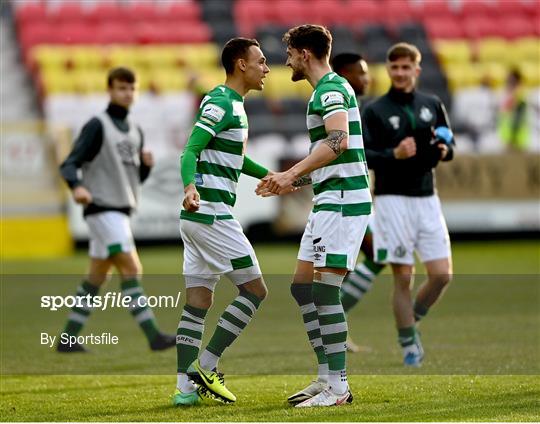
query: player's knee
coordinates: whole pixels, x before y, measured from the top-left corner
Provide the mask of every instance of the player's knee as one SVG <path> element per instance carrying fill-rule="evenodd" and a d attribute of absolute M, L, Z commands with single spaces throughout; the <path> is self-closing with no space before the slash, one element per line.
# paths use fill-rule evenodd
<path fill-rule="evenodd" d="M 293 283 L 290 288 L 291 294 L 299 306 L 307 304 L 313 301 L 313 297 L 312 290 L 313 285 L 310 283 L 305 283 L 301 284 Z"/>
<path fill-rule="evenodd" d="M 446 272 L 442 273 L 438 273 L 433 275 L 428 276 L 431 283 L 439 287 L 443 288 L 448 285 L 451 281 L 453 276 L 451 272 Z"/>
<path fill-rule="evenodd" d="M 268 290 L 262 278 L 261 278 L 243 285 L 238 288 L 240 292 L 244 291 L 256 296 L 260 301 L 264 300 L 268 294 Z"/>
<path fill-rule="evenodd" d="M 193 307 L 201 309 L 210 309 L 213 303 L 213 293 L 200 293 L 200 292 L 195 295 L 191 296 L 189 294 L 187 295 L 186 304 Z"/>
<path fill-rule="evenodd" d="M 127 261 L 129 262 L 119 264 L 118 269 L 121 275 L 127 277 L 134 277 L 141 276 L 142 274 L 143 269 L 141 264 L 135 261 Z"/>

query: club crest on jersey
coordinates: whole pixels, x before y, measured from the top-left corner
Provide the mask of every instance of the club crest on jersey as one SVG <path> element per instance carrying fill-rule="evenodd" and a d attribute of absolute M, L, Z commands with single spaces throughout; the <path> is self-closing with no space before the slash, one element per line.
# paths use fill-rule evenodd
<path fill-rule="evenodd" d="M 400 123 L 400 117 L 398 116 L 392 116 L 388 119 L 394 130 L 395 130 L 399 129 Z"/>
<path fill-rule="evenodd" d="M 420 119 L 421 119 L 426 122 L 430 122 L 432 120 L 433 116 L 432 112 L 426 107 L 424 106 L 420 109 L 420 113 L 419 115 Z"/>
<path fill-rule="evenodd" d="M 331 91 L 321 95 L 321 100 L 322 106 L 327 106 L 339 104 L 343 104 L 344 102 L 344 96 L 339 92 L 335 91 Z"/>
<path fill-rule="evenodd" d="M 401 258 L 405 256 L 407 252 L 404 246 L 401 245 L 397 247 L 394 252 L 395 256 Z"/>
<path fill-rule="evenodd" d="M 205 118 L 213 124 L 218 123 L 222 120 L 225 114 L 225 110 L 222 108 L 214 104 L 207 104 L 203 106 L 201 118 Z"/>

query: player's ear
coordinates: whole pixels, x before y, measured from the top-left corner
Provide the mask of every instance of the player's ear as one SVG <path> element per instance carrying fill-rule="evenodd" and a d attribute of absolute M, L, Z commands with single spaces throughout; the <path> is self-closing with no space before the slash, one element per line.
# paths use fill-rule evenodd
<path fill-rule="evenodd" d="M 419 76 L 422 70 L 421 66 L 418 64 L 416 67 L 416 77 L 420 77 Z"/>
<path fill-rule="evenodd" d="M 238 62 L 238 66 L 241 71 L 245 72 L 247 65 L 245 59 L 239 58 L 237 64 Z"/>
<path fill-rule="evenodd" d="M 302 58 L 305 61 L 307 61 L 310 55 L 310 54 L 309 50 L 305 49 L 303 49 L 301 50 Z"/>

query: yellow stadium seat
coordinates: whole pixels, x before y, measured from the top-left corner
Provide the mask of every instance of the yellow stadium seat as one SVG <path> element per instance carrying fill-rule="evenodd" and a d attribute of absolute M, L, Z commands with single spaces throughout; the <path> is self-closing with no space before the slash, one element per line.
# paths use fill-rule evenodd
<path fill-rule="evenodd" d="M 33 48 L 30 53 L 31 60 L 38 68 L 43 70 L 52 68 L 57 69 L 65 68 L 69 58 L 69 49 L 62 46 L 40 45 Z"/>
<path fill-rule="evenodd" d="M 451 91 L 455 91 L 459 89 L 465 88 L 479 84 L 483 76 L 471 63 L 455 63 L 453 64 L 448 64 L 444 67 L 444 71 L 448 80 L 448 84 Z"/>
<path fill-rule="evenodd" d="M 521 62 L 533 62 L 540 63 L 540 37 L 528 37 L 515 40 L 514 41 L 511 46 L 511 53 L 509 56 L 511 60 L 512 65 L 517 65 L 518 67 Z"/>
<path fill-rule="evenodd" d="M 74 46 L 70 48 L 70 59 L 74 67 L 78 69 L 98 69 L 104 67 L 106 63 L 105 54 L 102 47 L 98 47 L 82 45 L 80 46 Z"/>
<path fill-rule="evenodd" d="M 219 84 L 223 84 L 225 80 L 225 73 L 222 69 L 218 68 L 214 68 L 212 69 L 205 69 L 197 73 L 199 77 L 199 84 L 205 91 L 209 91 Z"/>
<path fill-rule="evenodd" d="M 306 89 L 301 87 L 299 83 L 292 82 L 291 77 L 291 71 L 288 67 L 282 66 L 273 66 L 270 71 L 265 80 L 264 96 L 275 99 L 295 97 L 301 96 L 306 94 Z"/>
<path fill-rule="evenodd" d="M 177 65 L 177 47 L 168 45 L 146 45 L 144 46 L 140 46 L 135 48 L 137 54 L 139 58 L 140 64 L 150 70 L 158 70 L 166 68 L 171 68 Z"/>
<path fill-rule="evenodd" d="M 73 77 L 73 73 L 66 70 L 50 68 L 48 69 L 44 69 L 40 74 L 40 76 L 43 86 L 46 95 L 63 94 L 70 93 L 74 92 L 75 88 L 75 81 Z"/>
<path fill-rule="evenodd" d="M 386 93 L 390 87 L 390 80 L 386 68 L 384 64 L 374 64 L 369 66 L 371 78 L 371 84 L 369 90 L 369 94 L 372 96 L 378 96 L 382 95 Z"/>
<path fill-rule="evenodd" d="M 184 71 L 180 69 L 171 67 L 169 68 L 165 68 L 160 70 L 154 69 L 148 74 L 149 83 L 160 92 L 183 91 L 187 90 L 187 77 Z"/>
<path fill-rule="evenodd" d="M 504 38 L 492 37 L 479 40 L 476 45 L 476 49 L 478 61 L 482 63 L 497 62 L 508 64 L 512 54 L 512 50 L 509 51 L 510 45 Z"/>
<path fill-rule="evenodd" d="M 508 67 L 503 64 L 499 62 L 489 62 L 485 63 L 481 63 L 475 64 L 474 68 L 476 73 L 480 79 L 485 76 L 489 77 L 493 88 L 499 88 L 504 85 L 506 79 L 508 74 Z"/>
<path fill-rule="evenodd" d="M 125 66 L 132 68 L 137 68 L 142 63 L 139 59 L 138 52 L 136 47 L 128 46 L 112 46 L 106 50 L 107 60 L 110 67 Z"/>
<path fill-rule="evenodd" d="M 186 66 L 198 70 L 208 68 L 216 68 L 219 62 L 220 53 L 217 47 L 214 43 L 207 43 L 203 44 L 186 44 L 178 46 L 178 58 L 180 62 L 185 62 Z"/>
<path fill-rule="evenodd" d="M 454 63 L 466 63 L 470 61 L 472 56 L 471 44 L 466 40 L 436 40 L 434 44 L 437 55 L 443 64 Z"/>
<path fill-rule="evenodd" d="M 78 70 L 73 72 L 71 77 L 74 79 L 74 88 L 77 93 L 85 94 L 96 93 L 101 93 L 105 91 L 107 85 L 106 81 L 107 75 L 107 70 Z"/>
<path fill-rule="evenodd" d="M 523 81 L 526 86 L 531 88 L 540 86 L 540 62 L 537 60 L 533 61 L 529 61 L 521 62 L 518 67 L 523 77 Z"/>

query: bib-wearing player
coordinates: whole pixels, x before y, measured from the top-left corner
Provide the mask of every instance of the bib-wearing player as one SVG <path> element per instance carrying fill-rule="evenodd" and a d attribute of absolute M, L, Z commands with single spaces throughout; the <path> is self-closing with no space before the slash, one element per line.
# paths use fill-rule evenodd
<path fill-rule="evenodd" d="M 199 404 L 202 394 L 209 392 L 214 398 L 226 402 L 233 402 L 237 399 L 225 386 L 222 374 L 217 372 L 218 362 L 225 349 L 233 343 L 250 321 L 267 293 L 255 252 L 232 213 L 236 198 L 236 186 L 241 173 L 258 178 L 266 177 L 268 171 L 245 156 L 248 132 L 248 123 L 243 104 L 244 96 L 251 90 L 263 90 L 265 76 L 269 71 L 265 58 L 256 40 L 236 37 L 225 44 L 221 59 L 226 72 L 226 81 L 209 92 L 202 100 L 194 127 L 181 159 L 181 171 L 185 194 L 181 216 L 181 234 L 184 245 L 184 260 L 183 271 L 186 287 L 186 302 L 177 331 L 177 389 L 173 397 L 173 404 L 179 406 Z M 211 340 L 198 359 L 207 311 L 212 305 L 215 286 L 223 273 L 240 289 L 238 295 L 222 314 Z"/>
<path fill-rule="evenodd" d="M 420 70 L 421 54 L 415 46 L 407 43 L 398 43 L 390 48 L 387 55 L 387 70 L 392 83 L 388 93 L 366 107 L 364 114 L 365 147 L 371 150 L 369 165 L 375 171 L 375 222 L 374 243 L 377 262 L 391 263 L 394 279 L 393 306 L 399 341 L 403 351 L 404 365 L 417 367 L 421 365 L 424 353 L 416 327 L 415 322 L 425 316 L 429 309 L 440 297 L 451 278 L 452 268 L 449 236 L 439 199 L 435 191 L 433 170 L 439 162 L 451 160 L 453 156 L 453 141 L 446 112 L 443 104 L 436 96 L 423 94 L 415 89 Z M 413 283 L 415 250 L 426 267 L 428 279 L 420 286 L 413 305 L 411 290 Z"/>
<path fill-rule="evenodd" d="M 122 294 L 131 297 L 130 311 L 144 332 L 152 350 L 162 350 L 176 345 L 174 336 L 160 333 L 153 312 L 144 302 L 144 293 L 140 283 L 142 268 L 135 246 L 129 222 L 129 215 L 137 206 L 140 184 L 148 177 L 153 161 L 151 153 L 143 151 L 143 132 L 128 115 L 129 109 L 135 98 L 137 90 L 136 75 L 128 68 L 115 68 L 108 73 L 108 90 L 110 102 L 106 110 L 86 123 L 77 139 L 71 152 L 59 169 L 70 188 L 75 202 L 84 206 L 84 216 L 89 228 L 89 245 L 90 267 L 87 278 L 82 283 L 77 292 L 77 296 L 97 295 L 99 288 L 107 279 L 113 265 L 120 274 Z M 92 309 L 87 305 L 83 307 L 73 307 L 63 332 L 74 337 L 81 331 Z M 85 352 L 85 347 L 79 344 L 70 345 L 61 343 L 57 346 L 58 352 Z"/>
<path fill-rule="evenodd" d="M 360 116 L 354 91 L 347 81 L 332 71 L 329 64 L 332 36 L 326 28 L 316 25 L 303 25 L 291 29 L 283 36 L 287 47 L 287 64 L 292 70 L 292 81 L 306 80 L 315 88 L 308 105 L 307 124 L 311 141 L 310 154 L 303 160 L 285 172 L 275 174 L 263 179 L 258 188 L 258 194 L 282 194 L 292 191 L 295 186 L 312 183 L 314 194 L 314 207 L 309 217 L 300 247 L 297 265 L 291 291 L 301 310 L 308 337 L 317 356 L 319 367 L 319 378 L 305 389 L 289 398 L 289 402 L 299 407 L 307 407 L 341 405 L 352 401 L 346 374 L 346 349 L 347 325 L 340 299 L 340 286 L 347 271 L 354 268 L 371 210 L 371 200 L 367 167 L 364 154 Z"/>

